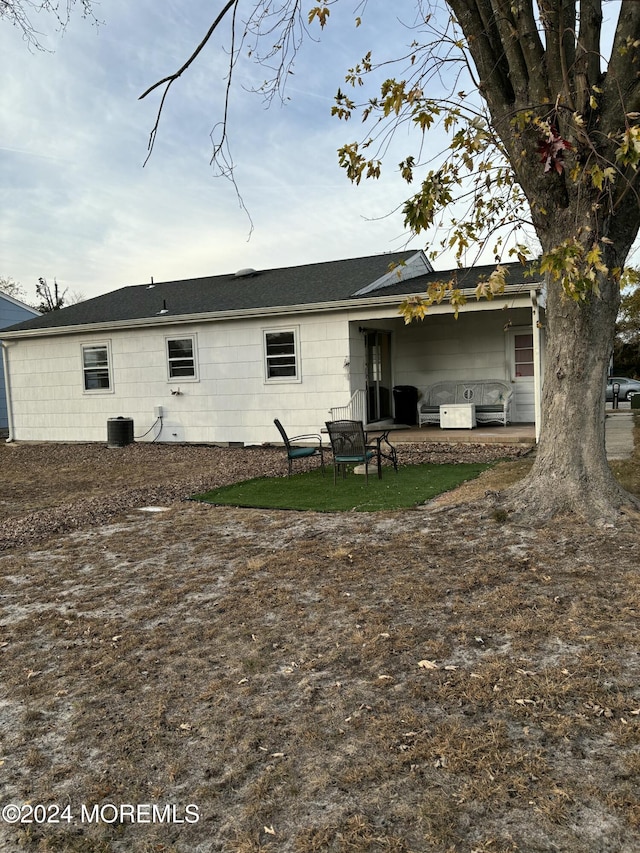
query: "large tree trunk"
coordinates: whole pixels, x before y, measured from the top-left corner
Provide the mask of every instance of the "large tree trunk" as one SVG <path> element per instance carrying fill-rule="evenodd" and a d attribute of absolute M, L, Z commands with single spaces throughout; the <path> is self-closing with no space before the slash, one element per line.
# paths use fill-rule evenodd
<path fill-rule="evenodd" d="M 603 272 L 598 283 L 601 294 L 592 292 L 578 302 L 565 294 L 561 282 L 549 278 L 547 299 L 546 360 L 542 406 L 542 431 L 534 465 L 528 478 L 508 495 L 513 507 L 530 517 L 545 518 L 568 511 L 592 521 L 614 521 L 622 507 L 638 503 L 618 486 L 610 470 L 605 453 L 605 384 L 620 297 L 619 275 L 640 227 L 639 171 L 633 158 L 619 158 L 618 144 L 640 113 L 640 79 L 638 75 L 640 2 L 622 2 L 609 63 L 601 70 L 601 0 L 585 0 L 579 3 L 551 0 L 536 7 L 532 0 L 516 5 L 499 0 L 447 0 L 463 30 L 479 76 L 479 89 L 487 103 L 494 128 L 529 203 L 534 227 L 546 257 L 570 242 L 583 248 L 582 269 L 587 275 L 597 266 L 588 260 L 594 250 L 601 251 Z M 543 132 L 559 145 L 542 167 L 540 145 L 548 143 Z M 612 171 L 615 181 L 605 186 L 594 171 L 594 166 Z M 519 130 L 513 116 L 522 115 L 524 129 Z"/>
<path fill-rule="evenodd" d="M 593 522 L 613 522 L 624 508 L 640 508 L 640 504 L 619 486 L 607 461 L 605 447 L 605 383 L 611 354 L 620 295 L 619 282 L 612 277 L 602 277 L 600 297 L 592 293 L 585 302 L 576 302 L 565 294 L 558 282 L 548 281 L 547 292 L 545 368 L 543 393 L 541 434 L 533 467 L 527 478 L 508 494 L 509 505 L 517 512 L 543 520 L 557 514 L 569 513 Z"/>

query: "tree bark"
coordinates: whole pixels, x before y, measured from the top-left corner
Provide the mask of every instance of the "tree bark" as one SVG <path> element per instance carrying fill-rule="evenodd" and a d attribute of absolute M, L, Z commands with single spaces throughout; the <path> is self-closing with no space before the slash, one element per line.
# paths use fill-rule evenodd
<path fill-rule="evenodd" d="M 590 296 L 586 303 L 578 303 L 566 296 L 557 282 L 549 282 L 548 287 L 544 385 L 543 389 L 541 434 L 533 467 L 525 480 L 506 495 L 509 507 L 518 514 L 543 521 L 557 514 L 571 514 L 592 522 L 614 522 L 623 507 L 640 508 L 640 504 L 619 486 L 607 461 L 605 447 L 605 386 L 619 301 L 619 284 L 607 278 L 601 282 L 602 297 Z"/>

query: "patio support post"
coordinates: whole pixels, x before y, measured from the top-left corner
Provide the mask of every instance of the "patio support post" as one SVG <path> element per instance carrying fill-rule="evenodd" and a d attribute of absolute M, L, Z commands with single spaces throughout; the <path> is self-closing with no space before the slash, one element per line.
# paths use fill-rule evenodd
<path fill-rule="evenodd" d="M 542 343 L 542 335 L 540 315 L 539 294 L 534 288 L 530 292 L 531 296 L 532 312 L 533 348 L 534 376 L 534 405 L 535 433 L 536 443 L 538 443 L 540 437 L 541 423 L 541 411 L 542 389 L 543 366 L 542 359 L 543 352 Z"/>

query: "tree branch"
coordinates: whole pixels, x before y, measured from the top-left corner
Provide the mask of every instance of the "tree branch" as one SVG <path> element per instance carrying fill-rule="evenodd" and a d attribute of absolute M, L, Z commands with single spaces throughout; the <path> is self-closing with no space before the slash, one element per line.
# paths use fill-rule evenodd
<path fill-rule="evenodd" d="M 529 84 L 530 74 L 522 50 L 509 2 L 505 3 L 504 0 L 493 0 L 491 4 L 494 18 L 504 54 L 509 67 L 509 78 L 513 87 L 516 101 L 520 102 L 524 99 L 528 99 Z"/>
<path fill-rule="evenodd" d="M 547 77 L 545 67 L 545 52 L 539 32 L 533 9 L 533 0 L 529 0 L 516 6 L 514 12 L 516 16 L 516 27 L 520 34 L 519 39 L 525 60 L 529 78 L 531 98 L 534 102 L 543 102 L 548 99 Z"/>
<path fill-rule="evenodd" d="M 231 8 L 236 5 L 240 0 L 228 0 L 226 5 L 215 20 L 200 43 L 178 71 L 156 82 L 146 90 L 139 96 L 139 100 L 143 99 L 158 87 L 166 83 L 169 85 L 179 78 L 191 65 L 209 41 L 214 32 Z"/>
<path fill-rule="evenodd" d="M 509 69 L 505 59 L 501 42 L 497 32 L 490 3 L 485 0 L 447 0 L 452 9 L 467 40 L 469 50 L 478 70 L 480 92 L 489 104 L 492 113 L 497 114 L 504 113 L 513 107 L 514 93 L 509 77 Z"/>
<path fill-rule="evenodd" d="M 640 112 L 640 78 L 638 71 L 640 60 L 640 48 L 637 43 L 640 26 L 640 3 L 635 0 L 626 0 L 622 4 L 617 24 L 610 60 L 603 87 L 604 93 L 602 115 L 602 131 L 606 133 L 624 130 L 627 113 Z"/>
<path fill-rule="evenodd" d="M 145 166 L 148 161 L 152 153 L 162 112 L 167 95 L 171 86 L 193 63 L 209 41 L 215 31 L 229 11 L 238 4 L 239 0 L 229 0 L 212 24 L 200 43 L 189 57 L 177 71 L 158 81 L 151 86 L 139 96 L 139 100 L 143 99 L 160 86 L 165 85 L 165 87 L 156 116 L 156 120 L 154 126 L 151 130 L 148 147 L 148 154 L 145 160 Z"/>
<path fill-rule="evenodd" d="M 602 7 L 602 0 L 580 0 L 580 21 L 577 45 L 576 65 L 584 69 L 590 86 L 598 84 L 601 71 L 601 60 L 600 51 L 601 31 L 603 18 Z"/>
<path fill-rule="evenodd" d="M 544 27 L 546 47 L 545 53 L 546 57 L 545 70 L 548 77 L 549 88 L 554 98 L 561 93 L 565 103 L 574 109 L 569 70 L 573 68 L 575 53 L 575 3 L 571 0 L 543 0 L 540 4 L 541 19 Z"/>
<path fill-rule="evenodd" d="M 82 17 L 91 18 L 95 24 L 99 24 L 92 7 L 93 0 L 0 0 L 0 18 L 5 18 L 14 26 L 21 30 L 23 38 L 28 45 L 39 50 L 46 50 L 40 41 L 41 34 L 35 29 L 30 16 L 32 10 L 37 14 L 43 12 L 56 19 L 59 32 L 65 32 L 71 16 L 72 8 L 77 2 L 82 8 Z"/>

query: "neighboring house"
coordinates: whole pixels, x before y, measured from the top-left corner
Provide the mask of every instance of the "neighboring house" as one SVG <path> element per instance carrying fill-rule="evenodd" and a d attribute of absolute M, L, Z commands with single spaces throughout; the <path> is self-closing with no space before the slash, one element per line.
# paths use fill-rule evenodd
<path fill-rule="evenodd" d="M 0 290 L 0 330 L 29 319 L 40 316 L 39 312 Z M 3 360 L 0 357 L 0 433 L 5 433 L 8 429 L 8 414 L 5 375 Z"/>
<path fill-rule="evenodd" d="M 13 440 L 106 441 L 109 419 L 121 416 L 134 421 L 134 435 L 148 441 L 258 444 L 279 441 L 273 422 L 277 416 L 291 433 L 318 432 L 335 408 L 370 422 L 394 416 L 394 386 L 415 386 L 422 389 L 441 379 L 498 379 L 510 382 L 514 390 L 512 422 L 534 422 L 539 405 L 542 352 L 541 282 L 526 277 L 523 266 L 511 264 L 506 293 L 490 301 L 472 297 L 479 276 L 490 274 L 492 267 L 457 270 L 459 285 L 470 297 L 457 320 L 449 303 L 433 306 L 424 320 L 406 325 L 397 310 L 404 295 L 424 293 L 428 283 L 449 278 L 449 273 L 435 273 L 423 252 L 405 252 L 265 271 L 243 270 L 234 274 L 127 287 L 22 323 L 5 333 L 11 382 L 12 436 Z"/>

